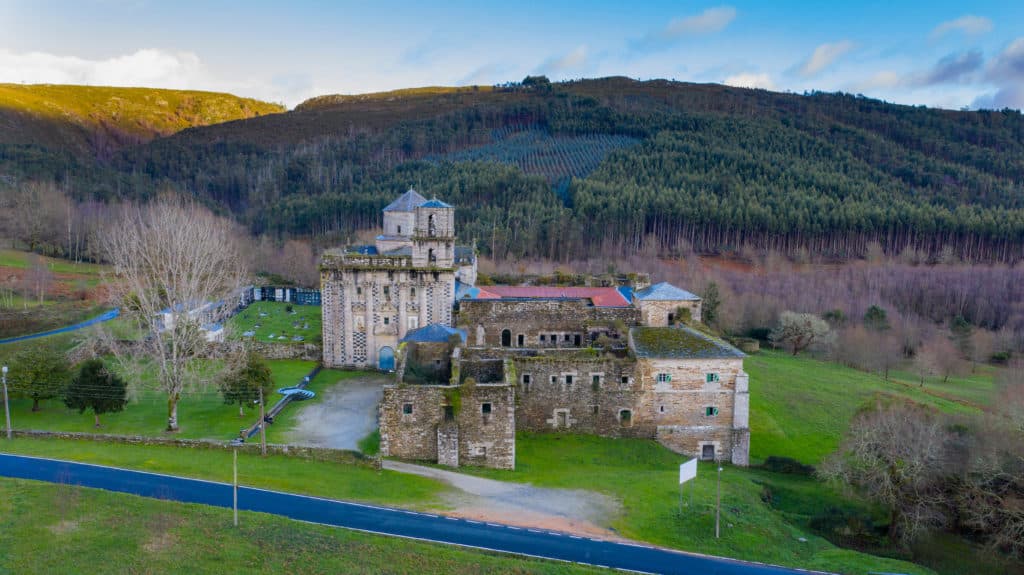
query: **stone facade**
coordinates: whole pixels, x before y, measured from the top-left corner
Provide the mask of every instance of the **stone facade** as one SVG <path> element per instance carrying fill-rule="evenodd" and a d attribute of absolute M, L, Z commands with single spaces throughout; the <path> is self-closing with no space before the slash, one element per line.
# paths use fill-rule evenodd
<path fill-rule="evenodd" d="M 573 348 L 588 347 L 599 335 L 606 334 L 621 338 L 623 329 L 639 322 L 639 310 L 633 307 L 596 307 L 581 299 L 523 300 L 467 300 L 459 302 L 458 326 L 467 332 L 469 345 L 486 347 L 545 348 Z"/>
<path fill-rule="evenodd" d="M 386 386 L 380 407 L 381 455 L 417 460 L 427 460 L 455 466 L 462 464 L 478 465 L 503 469 L 515 469 L 515 391 L 511 385 L 499 383 L 468 386 L 406 385 Z"/>
<path fill-rule="evenodd" d="M 701 301 L 681 300 L 677 301 L 641 301 L 636 304 L 640 311 L 642 324 L 647 326 L 658 327 L 673 325 L 686 319 L 679 317 L 681 309 L 688 310 L 690 317 L 693 321 L 701 321 Z"/>
<path fill-rule="evenodd" d="M 378 236 L 374 245 L 326 251 L 321 260 L 321 273 L 323 321 L 323 361 L 326 366 L 374 367 L 393 371 L 395 354 L 399 342 L 409 331 L 432 323 L 451 325 L 457 269 L 468 265 L 475 267 L 475 256 L 457 266 L 455 259 L 454 208 L 437 200 L 428 201 L 411 190 L 384 211 L 384 234 Z"/>

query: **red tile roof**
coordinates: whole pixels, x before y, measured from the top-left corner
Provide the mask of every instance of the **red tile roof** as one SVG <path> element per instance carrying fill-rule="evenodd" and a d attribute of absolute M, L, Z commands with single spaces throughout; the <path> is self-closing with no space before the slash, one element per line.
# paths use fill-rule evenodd
<path fill-rule="evenodd" d="M 546 287 L 524 286 L 481 286 L 479 293 L 474 299 L 530 298 L 542 299 L 569 298 L 590 299 L 593 305 L 599 307 L 624 307 L 630 304 L 615 287 Z"/>

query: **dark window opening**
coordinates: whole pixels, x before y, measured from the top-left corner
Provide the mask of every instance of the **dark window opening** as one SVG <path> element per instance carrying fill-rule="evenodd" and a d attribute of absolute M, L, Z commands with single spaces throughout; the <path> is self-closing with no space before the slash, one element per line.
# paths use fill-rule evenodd
<path fill-rule="evenodd" d="M 582 341 L 581 335 L 577 334 L 575 335 L 574 336 L 574 346 L 579 347 L 581 346 L 581 339 Z"/>
<path fill-rule="evenodd" d="M 599 405 L 594 405 L 593 404 L 592 409 L 594 415 L 598 415 L 599 413 Z"/>
<path fill-rule="evenodd" d="M 573 376 L 571 375 L 565 375 L 565 381 L 566 385 L 572 385 L 573 381 Z"/>
<path fill-rule="evenodd" d="M 402 231 L 401 225 L 398 225 L 397 228 L 397 234 L 401 235 Z"/>
<path fill-rule="evenodd" d="M 569 342 L 571 337 L 570 334 L 564 334 L 564 341 Z"/>
<path fill-rule="evenodd" d="M 665 411 L 665 409 L 664 405 L 662 405 L 659 407 L 659 411 L 662 413 L 666 412 Z"/>
<path fill-rule="evenodd" d="M 551 378 L 551 383 L 553 384 L 557 384 L 558 380 L 558 378 L 556 375 L 552 375 Z"/>
<path fill-rule="evenodd" d="M 518 334 L 517 337 L 517 343 L 518 347 L 523 347 L 525 343 L 525 336 L 522 334 Z"/>
<path fill-rule="evenodd" d="M 486 415 L 486 414 L 490 414 L 492 411 L 492 404 L 490 403 L 483 403 L 481 407 L 481 412 Z"/>
<path fill-rule="evenodd" d="M 546 341 L 546 335 L 544 334 L 540 334 L 539 339 L 541 343 L 547 342 Z"/>
<path fill-rule="evenodd" d="M 705 416 L 709 417 L 718 415 L 719 411 L 717 407 L 716 407 L 709 406 L 705 408 Z"/>
<path fill-rule="evenodd" d="M 413 404 L 411 403 L 405 403 L 404 405 L 403 403 L 402 413 L 408 415 L 413 413 Z"/>
<path fill-rule="evenodd" d="M 619 413 L 621 423 L 623 427 L 627 427 L 631 426 L 631 415 L 632 415 L 630 410 L 621 410 Z"/>
<path fill-rule="evenodd" d="M 701 460 L 715 460 L 715 449 L 714 445 L 706 444 L 701 447 Z"/>
<path fill-rule="evenodd" d="M 434 251 L 434 249 L 430 248 L 432 249 L 428 249 L 428 262 L 431 263 L 436 263 L 436 257 Z"/>
<path fill-rule="evenodd" d="M 621 384 L 627 384 L 629 383 L 629 379 L 628 376 L 621 376 Z"/>
<path fill-rule="evenodd" d="M 595 390 L 600 386 L 600 382 L 601 376 L 599 375 L 593 375 L 592 378 L 592 384 Z"/>
<path fill-rule="evenodd" d="M 356 290 L 356 295 L 362 295 L 362 289 L 361 287 L 357 287 Z"/>
<path fill-rule="evenodd" d="M 445 405 L 444 408 L 444 421 L 454 421 L 455 417 L 454 408 L 453 406 Z"/>
<path fill-rule="evenodd" d="M 441 360 L 439 359 L 434 359 L 435 367 L 440 367 L 441 365 Z"/>
<path fill-rule="evenodd" d="M 523 383 L 527 385 L 531 383 L 531 378 L 530 374 L 524 374 L 522 378 Z"/>
<path fill-rule="evenodd" d="M 415 296 L 416 298 L 416 289 L 415 287 L 411 287 L 410 290 L 410 296 L 414 298 Z"/>
<path fill-rule="evenodd" d="M 384 317 L 383 320 L 384 325 L 389 325 L 390 318 L 388 317 Z"/>
<path fill-rule="evenodd" d="M 667 317 L 667 322 L 669 325 L 673 325 L 675 320 L 675 316 L 673 313 L 669 313 Z"/>
<path fill-rule="evenodd" d="M 508 329 L 504 329 L 501 333 L 501 347 L 511 347 L 511 331 Z"/>
<path fill-rule="evenodd" d="M 434 219 L 434 215 L 430 214 L 428 217 L 428 236 L 434 236 L 436 232 L 435 222 Z"/>

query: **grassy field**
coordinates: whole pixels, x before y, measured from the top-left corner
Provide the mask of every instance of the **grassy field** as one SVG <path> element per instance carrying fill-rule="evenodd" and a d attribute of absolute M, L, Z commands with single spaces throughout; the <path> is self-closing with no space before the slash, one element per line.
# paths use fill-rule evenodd
<path fill-rule="evenodd" d="M 277 302 L 260 302 L 253 303 L 228 321 L 229 332 L 233 338 L 252 337 L 257 342 L 270 342 L 293 343 L 296 336 L 301 337 L 303 342 L 318 343 L 322 340 L 322 315 L 320 306 L 295 305 Z M 290 305 L 294 312 L 288 313 L 286 309 Z M 253 336 L 244 336 L 248 332 L 253 332 Z"/>
<path fill-rule="evenodd" d="M 881 377 L 836 364 L 803 357 L 793 357 L 780 352 L 763 352 L 746 358 L 745 369 L 750 375 L 751 462 L 759 462 L 771 455 L 790 457 L 813 465 L 836 449 L 847 425 L 858 410 L 875 402 L 901 398 L 928 405 L 949 413 L 979 413 L 992 389 L 991 367 L 970 378 L 952 378 L 945 385 L 932 378 L 922 386 L 908 374 L 896 372 L 888 383 Z"/>
<path fill-rule="evenodd" d="M 64 407 L 59 399 L 44 401 L 42 411 L 32 412 L 30 399 L 12 399 L 11 404 L 11 415 L 14 428 L 53 431 L 66 431 L 128 435 L 159 436 L 170 435 L 163 431 L 166 423 L 167 397 L 163 392 L 149 388 L 137 390 L 135 397 L 122 412 L 101 415 L 101 429 L 94 428 L 92 412 L 82 414 Z M 184 392 L 179 404 L 180 431 L 172 435 L 181 438 L 200 438 L 226 440 L 237 437 L 240 429 L 247 427 L 256 421 L 258 410 L 253 407 L 246 408 L 244 417 L 239 417 L 239 405 L 225 405 L 216 386 Z M 271 367 L 276 387 L 294 386 L 315 366 L 315 362 L 292 360 L 273 360 L 268 362 Z M 311 383 L 311 390 L 320 389 L 350 375 L 336 370 L 322 370 Z M 268 428 L 268 438 L 276 438 L 282 422 L 287 425 L 294 406 L 285 410 L 274 425 Z M 280 398 L 276 393 L 267 398 L 268 407 Z"/>
<path fill-rule="evenodd" d="M 881 558 L 837 547 L 804 527 L 809 515 L 826 506 L 850 507 L 855 505 L 821 483 L 808 478 L 726 466 L 722 476 L 722 539 L 714 539 L 715 465 L 701 463 L 696 481 L 686 486 L 683 501 L 688 504 L 692 493 L 693 505 L 680 508 L 678 466 L 685 458 L 650 440 L 604 438 L 566 434 L 518 434 L 516 447 L 517 465 L 515 472 L 464 467 L 465 472 L 497 479 L 525 482 L 540 486 L 597 490 L 617 498 L 622 504 L 622 514 L 612 525 L 624 536 L 678 549 L 792 566 L 849 573 L 876 571 L 907 573 L 932 573 L 927 569 L 896 559 Z M 787 496 L 768 505 L 761 499 L 766 488 Z"/>
<path fill-rule="evenodd" d="M 333 498 L 423 509 L 442 505 L 440 495 L 447 487 L 434 480 L 385 470 L 378 471 L 366 466 L 307 460 L 283 455 L 270 455 L 266 457 L 240 452 L 238 463 L 240 484 L 250 486 Z M 160 445 L 150 446 L 107 443 L 87 440 L 60 440 L 18 438 L 0 441 L 0 452 L 13 453 L 102 464 L 126 468 L 226 482 L 231 482 L 232 454 L 228 449 L 186 449 Z"/>
<path fill-rule="evenodd" d="M 77 487 L 4 479 L 0 481 L 0 571 L 25 574 L 72 573 L 286 573 L 419 574 L 579 574 L 608 572 L 562 563 L 494 554 L 373 535 L 303 523 L 260 513 L 240 512 L 239 527 L 232 527 L 231 510 L 191 504 L 183 504 Z"/>
<path fill-rule="evenodd" d="M 43 256 L 39 256 L 44 261 L 51 272 L 58 274 L 70 274 L 86 276 L 92 276 L 98 279 L 101 273 L 109 269 L 109 267 L 97 264 L 87 263 L 76 263 L 68 260 Z M 10 249 L 0 249 L 0 267 L 9 267 L 19 269 L 27 269 L 31 268 L 33 254 L 26 251 Z"/>

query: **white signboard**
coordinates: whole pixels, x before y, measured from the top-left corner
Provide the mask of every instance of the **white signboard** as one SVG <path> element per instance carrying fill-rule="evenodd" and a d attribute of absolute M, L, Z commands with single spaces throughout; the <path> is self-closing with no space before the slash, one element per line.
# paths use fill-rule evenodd
<path fill-rule="evenodd" d="M 695 479 L 697 474 L 697 457 L 681 464 L 679 470 L 679 484 L 682 484 L 692 479 Z"/>

